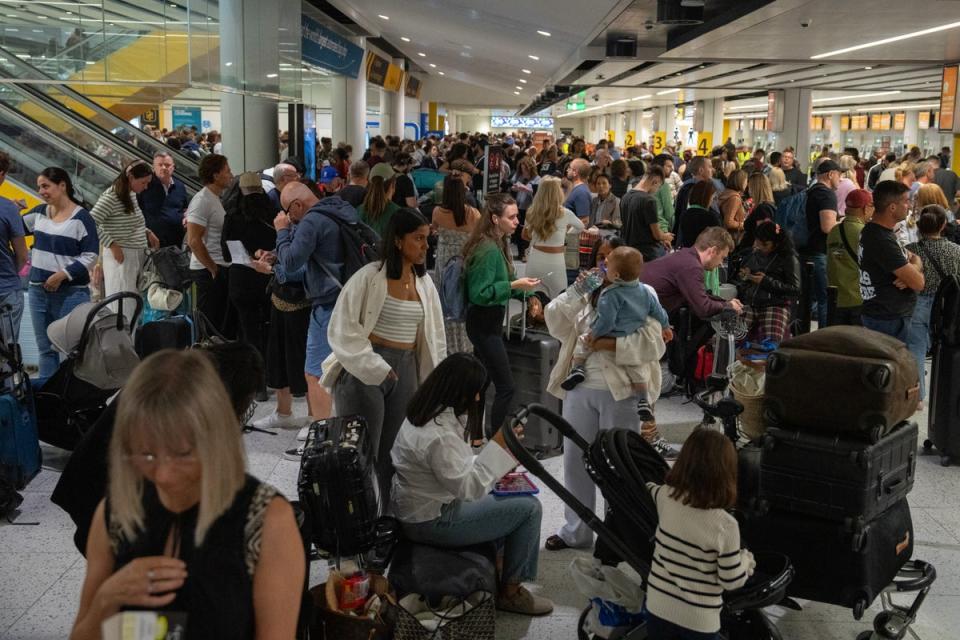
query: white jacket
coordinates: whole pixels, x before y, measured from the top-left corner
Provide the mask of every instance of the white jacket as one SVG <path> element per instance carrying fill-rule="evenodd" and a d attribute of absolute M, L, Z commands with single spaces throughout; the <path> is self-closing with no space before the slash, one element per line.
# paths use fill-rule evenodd
<path fill-rule="evenodd" d="M 649 402 L 653 404 L 659 396 L 661 385 L 661 372 L 659 360 L 665 352 L 665 345 L 662 338 L 662 328 L 659 322 L 653 318 L 649 318 L 644 328 L 628 336 L 616 338 L 616 352 L 599 351 L 592 354 L 589 358 L 601 358 L 604 379 L 616 401 L 635 395 L 624 367 L 635 367 L 641 370 L 647 385 Z M 564 398 L 566 393 L 560 385 L 571 369 L 575 346 L 580 335 L 588 331 L 595 312 L 590 302 L 589 296 L 579 295 L 574 288 L 570 287 L 545 307 L 545 318 L 550 334 L 561 341 L 561 349 L 558 360 L 550 376 L 547 391 L 558 398 Z M 648 285 L 644 284 L 655 298 L 657 293 Z"/>
<path fill-rule="evenodd" d="M 386 269 L 381 269 L 379 261 L 364 266 L 349 279 L 340 293 L 331 316 L 328 328 L 328 339 L 332 352 L 322 363 L 323 375 L 320 382 L 326 388 L 331 390 L 343 368 L 367 385 L 377 385 L 384 381 L 391 369 L 390 365 L 374 351 L 369 337 L 377 323 L 387 295 Z M 419 382 L 423 381 L 441 360 L 446 357 L 446 341 L 441 304 L 437 290 L 429 275 L 415 278 L 415 285 L 424 310 L 424 319 L 417 336 L 417 357 Z"/>

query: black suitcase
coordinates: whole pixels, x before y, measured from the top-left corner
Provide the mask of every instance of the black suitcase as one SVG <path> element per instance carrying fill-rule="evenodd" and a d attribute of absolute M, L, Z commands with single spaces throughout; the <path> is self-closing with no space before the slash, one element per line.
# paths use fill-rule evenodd
<path fill-rule="evenodd" d="M 770 509 L 794 513 L 803 513 L 829 520 L 842 521 L 848 518 L 869 521 L 905 497 L 912 488 L 915 474 L 918 431 L 917 423 L 904 422 L 875 444 L 770 427 L 764 438 L 760 469 L 759 504 Z"/>
<path fill-rule="evenodd" d="M 374 457 L 365 420 L 360 416 L 330 418 L 312 423 L 302 456 L 298 480 L 298 493 L 301 504 L 310 521 L 313 542 L 320 549 L 338 557 L 358 555 L 372 548 L 377 541 L 376 524 L 381 510 L 373 461 Z"/>
<path fill-rule="evenodd" d="M 178 315 L 146 323 L 138 329 L 135 338 L 135 350 L 142 360 L 155 352 L 165 349 L 175 349 L 180 350 L 189 348 L 196 342 L 192 322 L 188 316 Z"/>
<path fill-rule="evenodd" d="M 914 544 L 912 519 L 907 501 L 903 499 L 870 522 L 840 523 L 811 517 L 805 514 L 794 514 L 772 511 L 765 515 L 748 518 L 741 526 L 741 534 L 747 548 L 754 552 L 775 552 L 788 555 L 797 573 L 787 591 L 790 596 L 851 608 L 858 617 L 894 579 L 902 566 L 911 558 Z"/>
<path fill-rule="evenodd" d="M 928 401 L 928 436 L 923 445 L 925 450 L 929 451 L 935 446 L 941 457 L 941 465 L 948 466 L 952 459 L 960 458 L 960 384 L 956 384 L 960 376 L 960 346 L 950 346 L 946 341 L 940 340 L 934 350 Z"/>

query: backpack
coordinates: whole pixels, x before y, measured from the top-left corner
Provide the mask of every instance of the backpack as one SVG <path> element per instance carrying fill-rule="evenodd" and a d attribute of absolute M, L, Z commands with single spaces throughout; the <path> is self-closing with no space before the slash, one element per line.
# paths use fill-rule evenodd
<path fill-rule="evenodd" d="M 932 255 L 923 250 L 922 243 L 918 243 L 918 253 L 923 261 L 929 261 L 940 277 L 941 281 L 935 294 L 930 319 L 930 329 L 934 343 L 939 343 L 949 347 L 954 347 L 960 345 L 960 278 L 955 275 L 947 275 L 937 259 Z"/>
<path fill-rule="evenodd" d="M 467 298 L 464 286 L 465 278 L 465 262 L 462 255 L 454 255 L 446 262 L 440 273 L 439 293 L 444 319 L 448 321 L 465 322 L 466 318 Z"/>
<path fill-rule="evenodd" d="M 336 223 L 339 228 L 343 255 L 342 279 L 335 276 L 325 264 L 320 263 L 321 268 L 336 282 L 339 288 L 343 289 L 343 284 L 349 280 L 355 273 L 368 264 L 381 259 L 381 253 L 379 248 L 380 237 L 372 228 L 362 222 L 347 222 L 325 211 L 318 211 Z"/>
<path fill-rule="evenodd" d="M 776 210 L 775 221 L 780 227 L 787 231 L 798 250 L 807 246 L 809 235 L 806 213 L 807 191 L 805 190 L 788 197 L 781 201 Z"/>

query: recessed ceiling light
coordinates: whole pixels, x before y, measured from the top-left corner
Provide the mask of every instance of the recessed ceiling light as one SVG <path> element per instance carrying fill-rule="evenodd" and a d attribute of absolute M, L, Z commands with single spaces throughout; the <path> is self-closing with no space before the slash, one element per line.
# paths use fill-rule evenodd
<path fill-rule="evenodd" d="M 431 63 L 428 65 L 432 68 L 436 68 L 437 65 L 433 63 Z"/>
<path fill-rule="evenodd" d="M 267 78 L 274 78 L 278 77 L 278 74 L 276 73 L 271 73 L 266 75 Z"/>
<path fill-rule="evenodd" d="M 512 92 L 516 95 L 520 95 L 520 93 L 521 92 L 517 91 Z"/>
<path fill-rule="evenodd" d="M 381 14 L 378 14 L 378 17 L 384 20 L 389 20 L 389 17 L 385 15 Z"/>
<path fill-rule="evenodd" d="M 551 37 L 552 34 L 549 32 L 541 30 L 538 30 L 537 33 L 543 36 L 547 37 Z"/>
<path fill-rule="evenodd" d="M 865 70 L 872 70 L 873 67 L 869 66 L 865 66 L 864 69 Z"/>
<path fill-rule="evenodd" d="M 811 59 L 819 59 L 847 53 L 912 38 L 955 28 L 960 27 L 960 21 L 951 23 L 887 38 L 849 47 L 811 56 Z"/>
<path fill-rule="evenodd" d="M 525 84 L 528 82 L 526 81 L 528 80 L 520 78 L 522 79 L 518 79 L 519 82 Z"/>
<path fill-rule="evenodd" d="M 670 90 L 666 90 L 658 92 L 657 91 L 657 95 L 666 95 L 679 92 L 681 90 L 679 89 L 672 89 Z"/>
<path fill-rule="evenodd" d="M 233 64 L 233 62 L 229 61 L 225 63 L 226 68 L 227 67 L 231 67 Z"/>
<path fill-rule="evenodd" d="M 439 75 L 443 76 L 446 74 L 442 71 L 438 71 Z"/>
<path fill-rule="evenodd" d="M 856 100 L 869 97 L 874 97 L 898 94 L 902 92 L 898 90 L 894 90 L 892 91 L 887 91 L 850 96 L 821 98 L 812 100 L 813 103 L 817 103 L 833 101 L 852 100 Z"/>
<path fill-rule="evenodd" d="M 522 90 L 524 88 L 521 86 L 516 86 L 517 91 L 518 90 Z"/>
<path fill-rule="evenodd" d="M 540 58 L 537 56 L 530 54 L 532 55 L 528 55 L 529 58 L 536 61 L 539 61 Z"/>
<path fill-rule="evenodd" d="M 422 52 L 418 52 L 417 55 L 421 57 L 426 57 L 426 54 Z"/>
<path fill-rule="evenodd" d="M 532 72 L 530 70 L 526 69 L 522 69 L 521 71 L 526 74 L 531 74 Z"/>
<path fill-rule="evenodd" d="M 411 42 L 410 38 L 403 36 L 405 37 L 401 37 L 401 40 L 405 42 Z"/>

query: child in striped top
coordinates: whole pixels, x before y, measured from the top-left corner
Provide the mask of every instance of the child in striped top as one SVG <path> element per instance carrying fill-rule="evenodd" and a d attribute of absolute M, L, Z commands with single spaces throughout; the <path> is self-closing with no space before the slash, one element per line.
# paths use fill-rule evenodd
<path fill-rule="evenodd" d="M 657 507 L 659 519 L 645 605 L 649 640 L 670 640 L 674 639 L 719 640 L 720 618 L 723 592 L 743 587 L 756 565 L 749 550 L 741 549 L 738 523 L 726 510 L 736 505 L 737 454 L 731 441 L 718 431 L 697 428 L 685 443 L 678 459 L 666 477 L 664 485 L 648 484 Z"/>

